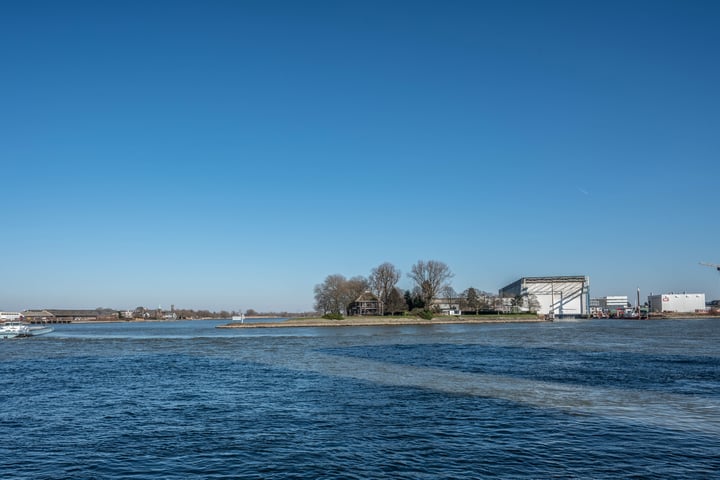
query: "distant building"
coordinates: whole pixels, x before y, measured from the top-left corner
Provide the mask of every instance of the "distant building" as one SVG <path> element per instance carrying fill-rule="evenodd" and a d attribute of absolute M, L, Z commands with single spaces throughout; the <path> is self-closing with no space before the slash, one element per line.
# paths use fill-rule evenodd
<path fill-rule="evenodd" d="M 628 298 L 625 294 L 625 296 L 608 296 L 599 298 L 601 308 L 609 309 L 626 308 L 628 305 Z"/>
<path fill-rule="evenodd" d="M 591 314 L 603 313 L 606 314 L 612 314 L 620 310 L 624 311 L 628 305 L 628 296 L 604 296 L 606 297 L 592 298 L 590 300 L 590 310 Z"/>
<path fill-rule="evenodd" d="M 538 313 L 555 317 L 569 317 L 584 316 L 589 314 L 589 276 L 551 276 L 549 277 L 524 277 L 500 289 L 499 293 L 500 297 L 509 298 L 521 298 L 524 311 L 528 309 L 534 303 L 534 309 Z"/>
<path fill-rule="evenodd" d="M 53 323 L 58 322 L 54 315 L 50 312 L 46 310 L 26 310 L 22 312 L 22 314 L 25 320 L 31 323 L 42 323 L 46 322 Z"/>
<path fill-rule="evenodd" d="M 118 320 L 118 312 L 107 309 L 86 310 L 82 309 L 46 309 L 44 310 L 27 310 L 22 313 L 26 320 L 32 323 L 67 323 L 84 321 L 107 320 Z"/>
<path fill-rule="evenodd" d="M 96 310 L 74 309 L 48 309 L 47 311 L 52 314 L 56 321 L 61 322 L 59 323 L 78 321 L 91 321 L 98 320 L 99 316 L 99 312 Z"/>
<path fill-rule="evenodd" d="M 496 297 L 493 302 L 493 308 L 498 312 L 506 314 L 512 312 L 513 302 L 513 298 Z"/>
<path fill-rule="evenodd" d="M 437 309 L 441 314 L 446 315 L 461 315 L 460 298 L 434 298 L 431 303 L 431 307 Z"/>
<path fill-rule="evenodd" d="M 654 312 L 694 313 L 706 311 L 705 297 L 705 293 L 665 293 L 667 294 L 652 295 L 648 296 L 649 311 Z"/>
<path fill-rule="evenodd" d="M 23 317 L 21 313 L 19 312 L 0 312 L 0 321 L 4 322 L 7 321 L 14 321 L 19 320 Z"/>
<path fill-rule="evenodd" d="M 382 315 L 381 304 L 380 299 L 371 292 L 367 291 L 361 295 L 350 305 L 349 312 L 350 315 L 371 316 Z"/>

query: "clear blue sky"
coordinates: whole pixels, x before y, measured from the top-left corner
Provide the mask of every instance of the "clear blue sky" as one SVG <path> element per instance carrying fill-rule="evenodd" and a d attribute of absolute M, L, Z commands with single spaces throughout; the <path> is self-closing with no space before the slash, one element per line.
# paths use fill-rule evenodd
<path fill-rule="evenodd" d="M 720 263 L 718 208 L 720 161 L 720 1 L 193 1 L 30 1 L 4 1 L 0 6 L 0 163 L 2 172 L 0 309 L 162 306 L 221 309 L 310 310 L 314 286 L 330 274 L 366 275 L 381 262 L 389 261 L 406 273 L 416 260 L 442 260 L 454 271 L 454 289 L 476 288 L 493 291 L 523 276 L 589 274 L 592 296 L 694 290 L 720 298 L 720 275 L 698 261 Z M 406 275 L 399 286 L 411 287 Z"/>

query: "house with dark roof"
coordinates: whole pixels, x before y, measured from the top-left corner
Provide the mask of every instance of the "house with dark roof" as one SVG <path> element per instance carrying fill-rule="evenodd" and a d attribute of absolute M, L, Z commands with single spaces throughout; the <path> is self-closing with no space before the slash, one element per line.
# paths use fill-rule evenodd
<path fill-rule="evenodd" d="M 350 306 L 349 311 L 349 315 L 372 316 L 381 315 L 382 311 L 381 307 L 381 303 L 377 296 L 372 293 L 373 292 L 366 291 L 355 300 Z"/>

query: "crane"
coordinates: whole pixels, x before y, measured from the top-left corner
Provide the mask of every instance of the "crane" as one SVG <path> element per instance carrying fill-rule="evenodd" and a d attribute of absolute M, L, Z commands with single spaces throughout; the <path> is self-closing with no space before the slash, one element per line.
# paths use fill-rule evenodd
<path fill-rule="evenodd" d="M 714 268 L 718 271 L 720 272 L 720 265 L 703 262 L 699 262 L 700 265 L 706 266 Z"/>

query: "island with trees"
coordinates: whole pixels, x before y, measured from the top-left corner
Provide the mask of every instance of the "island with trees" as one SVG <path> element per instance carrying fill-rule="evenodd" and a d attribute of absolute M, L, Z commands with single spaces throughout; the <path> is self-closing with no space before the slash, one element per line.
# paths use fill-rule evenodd
<path fill-rule="evenodd" d="M 314 286 L 316 317 L 290 319 L 285 322 L 230 324 L 226 327 L 248 328 L 304 326 L 350 326 L 435 324 L 504 322 L 515 321 L 545 321 L 534 312 L 532 299 L 529 313 L 520 313 L 520 299 L 514 298 L 506 299 L 470 286 L 458 294 L 450 283 L 454 275 L 446 263 L 435 260 L 420 260 L 411 266 L 408 276 L 413 285 L 411 289 L 403 291 L 397 285 L 402 277 L 401 271 L 388 261 L 372 269 L 367 277 L 361 276 L 347 277 L 341 274 L 329 274 L 323 282 Z"/>

